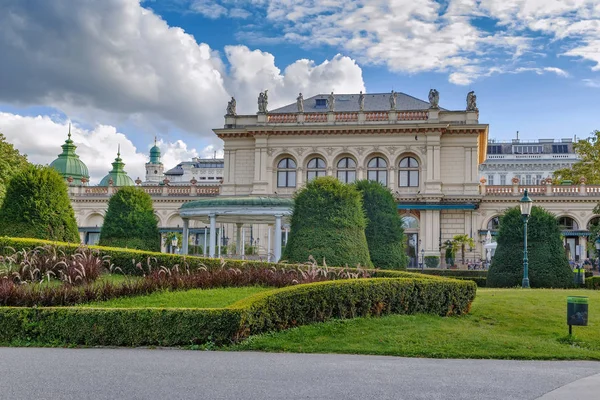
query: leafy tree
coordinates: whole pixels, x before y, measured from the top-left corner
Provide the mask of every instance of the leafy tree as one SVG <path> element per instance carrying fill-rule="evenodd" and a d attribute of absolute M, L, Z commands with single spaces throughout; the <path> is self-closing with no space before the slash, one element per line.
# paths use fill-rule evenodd
<path fill-rule="evenodd" d="M 573 146 L 575 151 L 581 157 L 580 161 L 576 162 L 572 167 L 560 169 L 554 172 L 554 179 L 558 182 L 565 180 L 570 180 L 575 183 L 578 182 L 581 177 L 585 177 L 588 184 L 600 184 L 600 130 L 595 130 L 590 137 L 577 141 Z"/>
<path fill-rule="evenodd" d="M 460 235 L 455 235 L 452 240 L 452 253 L 456 253 L 460 249 L 461 253 L 462 264 L 466 263 L 465 262 L 465 251 L 467 245 L 472 248 L 476 245 L 474 241 L 469 235 L 464 234 Z"/>
<path fill-rule="evenodd" d="M 366 180 L 358 181 L 355 185 L 362 195 L 363 208 L 367 221 L 365 232 L 371 260 L 374 266 L 385 269 L 405 269 L 408 262 L 404 247 L 404 231 L 402 225 L 402 220 L 398 213 L 396 203 L 390 190 L 378 182 Z"/>
<path fill-rule="evenodd" d="M 528 250 L 530 286 L 540 288 L 565 288 L 573 285 L 573 274 L 568 262 L 561 238 L 561 234 L 557 219 L 554 215 L 538 206 L 533 206 L 528 224 Z M 498 239 L 498 244 L 487 278 L 487 287 L 511 287 L 520 286 L 523 278 L 523 223 L 519 207 L 515 207 L 507 211 L 501 218 Z"/>
<path fill-rule="evenodd" d="M 362 206 L 361 196 L 354 186 L 344 184 L 333 177 L 322 177 L 313 180 L 295 194 L 294 198 L 293 213 L 291 219 L 291 232 L 283 258 L 292 262 L 307 262 L 312 255 L 319 263 L 323 258 L 328 265 L 339 266 L 347 265 L 352 266 L 359 264 L 363 266 L 372 266 L 365 234 L 366 222 Z"/>
<path fill-rule="evenodd" d="M 109 201 L 107 213 L 101 231 L 99 244 L 104 246 L 121 247 L 153 251 L 160 251 L 160 236 L 157 219 L 154 213 L 151 196 L 137 187 L 122 187 Z"/>
<path fill-rule="evenodd" d="M 60 174 L 50 167 L 28 165 L 27 167 L 14 175 L 8 184 L 4 201 L 0 209 L 0 236 L 24 237 L 80 243 L 77 225 L 68 195 L 67 186 Z"/>
<path fill-rule="evenodd" d="M 15 149 L 13 145 L 7 142 L 5 136 L 0 132 L 0 206 L 1 204 L 6 192 L 6 187 L 11 177 L 28 165 L 27 159 L 25 155 L 21 155 L 17 149 Z"/>

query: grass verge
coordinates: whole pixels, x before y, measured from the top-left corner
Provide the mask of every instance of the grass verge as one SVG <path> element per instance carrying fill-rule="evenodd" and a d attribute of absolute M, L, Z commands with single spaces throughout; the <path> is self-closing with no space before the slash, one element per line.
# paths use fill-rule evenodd
<path fill-rule="evenodd" d="M 299 327 L 285 331 L 254 336 L 241 343 L 229 348 L 235 350 L 254 350 L 283 352 L 371 354 L 418 357 L 455 358 L 542 359 L 565 359 L 600 360 L 600 292 L 587 290 L 507 289 L 479 289 L 470 313 L 460 317 L 441 318 L 433 315 L 394 315 L 381 318 L 360 318 L 349 320 L 339 320 Z M 589 296 L 589 327 L 574 327 L 574 337 L 568 337 L 568 328 L 566 324 L 566 298 L 570 295 Z"/>
<path fill-rule="evenodd" d="M 166 291 L 156 292 L 149 295 L 119 298 L 101 302 L 94 302 L 80 305 L 81 307 L 94 308 L 219 308 L 226 307 L 240 300 L 255 294 L 273 289 L 273 288 L 254 286 L 247 287 L 238 287 L 207 289 L 195 289 L 184 291 Z"/>

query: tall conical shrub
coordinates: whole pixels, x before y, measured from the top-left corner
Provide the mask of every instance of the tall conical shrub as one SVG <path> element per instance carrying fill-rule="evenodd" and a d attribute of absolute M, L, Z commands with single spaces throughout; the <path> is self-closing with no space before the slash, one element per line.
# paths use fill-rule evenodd
<path fill-rule="evenodd" d="M 160 251 L 160 236 L 157 219 L 154 213 L 152 200 L 149 194 L 137 187 L 123 187 L 109 199 L 108 208 L 100 236 L 100 246 L 124 247 L 142 250 Z"/>
<path fill-rule="evenodd" d="M 333 177 L 322 177 L 313 180 L 295 194 L 291 224 L 291 232 L 285 251 L 283 259 L 292 262 L 307 262 L 311 255 L 320 263 L 324 259 L 329 266 L 371 266 L 365 231 L 366 221 L 362 207 L 361 195 L 354 186 L 344 184 Z"/>
<path fill-rule="evenodd" d="M 573 285 L 573 275 L 564 249 L 557 217 L 539 206 L 533 206 L 528 223 L 528 257 L 530 286 L 536 288 L 565 288 Z M 487 278 L 486 287 L 511 287 L 520 286 L 523 278 L 523 261 L 524 225 L 519 208 L 515 207 L 506 211 L 501 219 L 497 247 Z"/>
<path fill-rule="evenodd" d="M 69 199 L 67 186 L 63 178 L 53 168 L 41 166 L 28 165 L 11 178 L 6 189 L 6 195 L 0 209 L 0 236 L 24 237 L 78 243 L 80 239 L 74 212 Z"/>
<path fill-rule="evenodd" d="M 405 269 L 409 260 L 404 250 L 404 231 L 402 225 L 402 220 L 398 213 L 396 203 L 390 190 L 377 181 L 363 180 L 355 183 L 356 187 L 362 195 L 363 208 L 367 221 L 365 232 L 371 260 L 375 267 L 386 269 Z"/>

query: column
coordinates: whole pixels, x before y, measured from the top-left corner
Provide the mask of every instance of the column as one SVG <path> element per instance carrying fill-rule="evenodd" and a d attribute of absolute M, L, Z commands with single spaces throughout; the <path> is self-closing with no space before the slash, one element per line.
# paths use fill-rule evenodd
<path fill-rule="evenodd" d="M 242 228 L 243 224 L 241 223 L 236 223 L 236 254 L 239 255 L 243 255 L 242 250 Z"/>
<path fill-rule="evenodd" d="M 587 252 L 587 239 L 585 236 L 581 236 L 579 237 L 580 255 L 580 262 L 582 262 L 588 259 Z"/>
<path fill-rule="evenodd" d="M 182 247 L 182 254 L 186 255 L 188 254 L 189 240 L 189 219 L 187 218 L 183 218 L 183 237 L 182 242 L 183 240 Z"/>
<path fill-rule="evenodd" d="M 274 258 L 274 262 L 278 262 L 280 260 L 281 256 L 282 229 L 282 215 L 276 215 L 275 218 L 275 231 Z"/>
<path fill-rule="evenodd" d="M 216 215 L 214 214 L 209 215 L 210 221 L 210 230 L 209 235 L 210 233 L 209 243 L 210 249 L 209 253 L 209 257 L 213 258 L 215 257 L 216 249 Z"/>

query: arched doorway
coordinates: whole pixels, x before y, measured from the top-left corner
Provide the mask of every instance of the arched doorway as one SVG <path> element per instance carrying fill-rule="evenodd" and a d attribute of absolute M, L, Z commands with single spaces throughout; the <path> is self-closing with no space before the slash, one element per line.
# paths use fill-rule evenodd
<path fill-rule="evenodd" d="M 419 221 L 417 217 L 411 214 L 406 214 L 402 216 L 402 224 L 406 240 L 405 245 L 405 250 L 407 255 L 409 259 L 408 266 L 410 268 L 417 268 L 419 260 L 418 259 L 420 243 L 419 236 Z"/>

